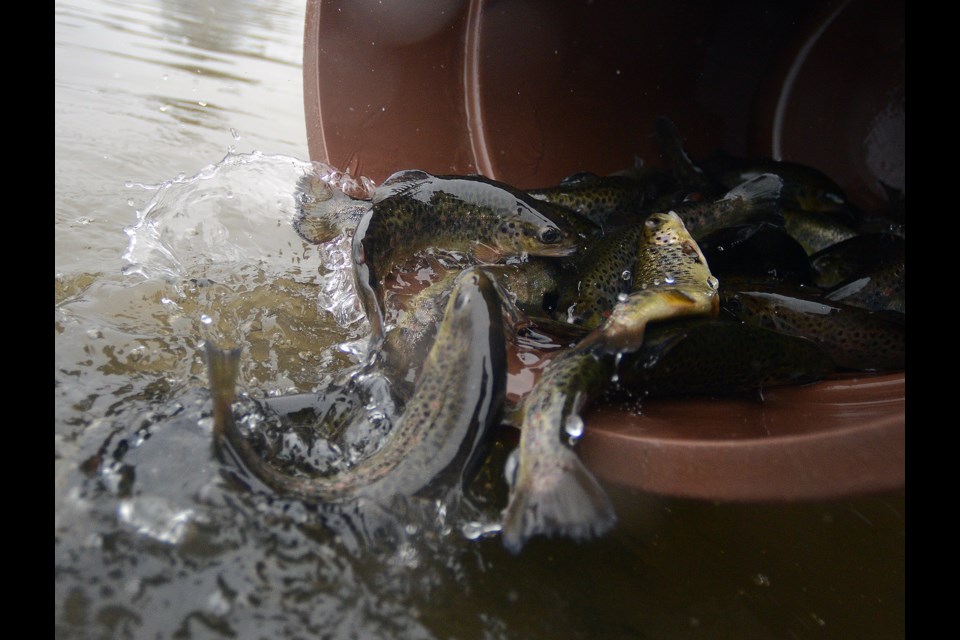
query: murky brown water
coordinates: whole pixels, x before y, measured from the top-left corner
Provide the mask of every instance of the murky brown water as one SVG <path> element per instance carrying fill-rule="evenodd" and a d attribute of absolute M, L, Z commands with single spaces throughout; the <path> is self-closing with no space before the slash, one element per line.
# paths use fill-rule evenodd
<path fill-rule="evenodd" d="M 353 360 L 339 345 L 363 336 L 363 324 L 337 324 L 319 301 L 333 273 L 329 255 L 301 243 L 289 226 L 296 180 L 308 167 L 301 87 L 303 2 L 76 0 L 56 4 L 55 38 L 55 625 L 60 638 L 851 638 L 896 638 L 904 636 L 904 493 L 787 506 L 727 505 L 655 497 L 610 488 L 622 523 L 608 538 L 589 544 L 536 539 L 518 558 L 506 553 L 497 538 L 466 540 L 454 522 L 427 518 L 374 540 L 333 514 L 250 494 L 231 482 L 210 450 L 211 430 L 201 340 L 212 336 L 244 343 L 243 388 L 259 395 L 311 390 Z M 491 465 L 476 485 L 478 509 L 494 514 L 504 498 L 497 465 Z M 494 454 L 500 464 L 507 450 L 501 445 Z"/>

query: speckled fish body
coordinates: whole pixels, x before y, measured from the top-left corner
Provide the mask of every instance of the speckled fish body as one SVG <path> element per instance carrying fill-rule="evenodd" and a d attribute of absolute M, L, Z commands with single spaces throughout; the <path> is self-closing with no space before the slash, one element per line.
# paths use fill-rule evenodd
<path fill-rule="evenodd" d="M 645 327 L 649 322 L 687 316 L 715 316 L 718 310 L 717 279 L 713 276 L 699 247 L 687 231 L 680 217 L 673 212 L 653 214 L 645 220 L 639 242 L 631 294 L 616 305 L 601 326 L 589 334 L 581 343 L 582 348 L 599 344 L 604 351 L 613 353 L 636 350 L 642 344 Z"/>
<path fill-rule="evenodd" d="M 701 162 L 699 166 L 717 182 L 729 189 L 761 174 L 775 174 L 783 180 L 782 199 L 783 204 L 788 210 L 798 211 L 832 213 L 837 221 L 847 224 L 854 224 L 860 213 L 854 208 L 839 185 L 820 171 L 807 165 L 764 158 L 742 159 L 722 153 L 717 153 Z"/>
<path fill-rule="evenodd" d="M 597 328 L 610 313 L 621 297 L 630 293 L 632 287 L 639 243 L 645 227 L 641 222 L 610 232 L 592 244 L 582 254 L 571 260 L 569 267 L 561 274 L 556 305 L 555 318 L 561 321 L 591 329 Z"/>
<path fill-rule="evenodd" d="M 435 176 L 419 171 L 405 171 L 388 178 L 374 194 L 372 208 L 360 219 L 353 238 L 352 251 L 357 292 L 371 327 L 375 343 L 382 339 L 384 314 L 381 280 L 404 260 L 423 250 L 431 249 L 468 254 L 481 262 L 493 263 L 510 257 L 535 256 L 562 256 L 574 253 L 589 233 L 599 231 L 595 226 L 562 207 L 550 208 L 549 218 L 535 200 L 505 185 L 477 176 Z"/>
<path fill-rule="evenodd" d="M 609 382 L 609 370 L 615 357 L 595 350 L 570 350 L 552 360 L 523 404 L 521 436 L 515 477 L 508 476 L 511 486 L 509 502 L 502 515 L 501 534 L 504 545 L 517 554 L 532 536 L 562 536 L 580 540 L 602 535 L 616 523 L 616 517 L 608 496 L 577 456 L 571 444 L 583 433 L 582 409 L 601 392 Z"/>
<path fill-rule="evenodd" d="M 698 240 L 713 232 L 725 227 L 761 221 L 783 222 L 783 216 L 780 205 L 780 196 L 783 182 L 778 176 L 771 174 L 760 174 L 732 188 L 721 197 L 714 199 L 686 200 L 675 205 L 670 209 L 679 215 L 691 236 Z"/>
<path fill-rule="evenodd" d="M 564 179 L 558 186 L 535 189 L 527 191 L 532 197 L 566 207 L 585 217 L 608 231 L 613 228 L 638 221 L 649 192 L 655 191 L 655 182 L 651 180 L 644 181 L 633 176 L 615 175 L 602 177 L 591 173 L 579 173 Z"/>
<path fill-rule="evenodd" d="M 816 285 L 826 288 L 834 287 L 844 281 L 876 269 L 887 263 L 903 262 L 905 254 L 905 240 L 897 235 L 886 233 L 876 233 L 857 236 L 832 245 L 810 256 L 810 262 L 815 272 Z"/>
<path fill-rule="evenodd" d="M 807 253 L 811 255 L 832 245 L 854 237 L 858 235 L 857 231 L 851 226 L 838 219 L 835 215 L 819 211 L 785 210 L 783 214 L 787 232 L 798 241 Z"/>
<path fill-rule="evenodd" d="M 517 476 L 502 518 L 502 539 L 508 549 L 518 552 L 529 538 L 536 535 L 559 535 L 579 539 L 600 535 L 614 525 L 615 519 L 608 497 L 565 440 L 576 439 L 582 434 L 583 422 L 580 413 L 610 382 L 612 369 L 618 360 L 641 348 L 647 322 L 687 316 L 714 316 L 718 310 L 717 285 L 699 249 L 676 213 L 652 214 L 642 225 L 638 239 L 633 291 L 624 301 L 615 306 L 609 318 L 575 347 L 552 360 L 523 403 L 521 435 Z"/>
<path fill-rule="evenodd" d="M 723 309 L 746 323 L 786 334 L 807 338 L 820 346 L 840 368 L 869 371 L 894 371 L 903 369 L 905 354 L 905 334 L 904 315 L 896 312 L 876 312 L 828 300 L 819 295 L 812 295 L 793 288 L 744 285 L 733 290 L 722 288 L 721 301 Z"/>
<path fill-rule="evenodd" d="M 823 378 L 835 369 L 832 360 L 812 341 L 729 320 L 695 318 L 650 324 L 641 350 L 622 358 L 616 373 L 622 389 L 628 393 L 654 396 L 669 395 L 716 395 L 756 391 L 766 387 L 791 384 L 806 384 Z"/>
<path fill-rule="evenodd" d="M 447 304 L 444 317 L 413 394 L 383 445 L 374 453 L 347 470 L 328 477 L 306 477 L 283 474 L 258 455 L 237 426 L 230 409 L 234 391 L 238 352 L 226 353 L 210 347 L 207 352 L 215 414 L 215 444 L 218 450 L 279 495 L 311 502 L 344 503 L 364 498 L 384 505 L 397 496 L 429 495 L 467 480 L 464 474 L 475 466 L 475 456 L 489 429 L 498 423 L 506 390 L 505 346 L 499 296 L 489 277 L 478 269 L 470 269 L 461 274 Z"/>

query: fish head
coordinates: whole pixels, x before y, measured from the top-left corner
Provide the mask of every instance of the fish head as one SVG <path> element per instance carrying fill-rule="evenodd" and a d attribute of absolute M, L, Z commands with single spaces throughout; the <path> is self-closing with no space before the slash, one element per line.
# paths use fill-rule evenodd
<path fill-rule="evenodd" d="M 571 234 L 562 230 L 560 226 L 523 203 L 519 202 L 514 212 L 500 219 L 494 235 L 494 240 L 497 247 L 503 254 L 549 256 L 564 256 L 573 253 L 579 244 Z"/>

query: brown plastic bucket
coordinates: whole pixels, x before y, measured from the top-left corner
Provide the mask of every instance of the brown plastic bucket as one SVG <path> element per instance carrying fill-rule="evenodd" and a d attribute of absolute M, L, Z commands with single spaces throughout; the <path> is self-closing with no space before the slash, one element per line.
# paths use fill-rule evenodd
<path fill-rule="evenodd" d="M 420 3 L 308 0 L 305 25 L 304 88 L 310 158 L 379 182 L 397 170 L 415 168 L 438 174 L 479 173 L 524 188 L 546 187 L 575 172 L 611 173 L 633 164 L 635 157 L 660 162 L 652 133 L 657 115 L 673 119 L 695 158 L 719 148 L 737 155 L 767 156 L 812 165 L 838 181 L 855 203 L 868 210 L 885 204 L 884 184 L 904 190 L 904 2 L 891 1 L 801 2 L 554 2 L 546 0 L 436 0 Z M 580 454 L 601 478 L 652 492 L 709 499 L 766 501 L 829 498 L 898 488 L 904 486 L 905 380 L 903 373 L 833 380 L 806 387 L 786 387 L 766 390 L 763 402 L 734 398 L 646 401 L 641 416 L 600 406 L 589 412 Z"/>

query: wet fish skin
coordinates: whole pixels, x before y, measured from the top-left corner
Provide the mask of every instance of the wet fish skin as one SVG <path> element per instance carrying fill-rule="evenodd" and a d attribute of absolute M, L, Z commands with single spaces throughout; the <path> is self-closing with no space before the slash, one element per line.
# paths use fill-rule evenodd
<path fill-rule="evenodd" d="M 857 236 L 831 246 L 811 256 L 810 261 L 817 274 L 816 279 L 817 284 L 828 289 L 825 295 L 829 300 L 877 311 L 886 310 L 905 313 L 905 240 L 898 235 L 886 233 Z"/>
<path fill-rule="evenodd" d="M 754 392 L 770 386 L 804 384 L 822 379 L 836 368 L 833 361 L 812 341 L 727 319 L 691 318 L 650 324 L 641 350 L 624 356 L 617 370 L 620 389 L 629 395 L 638 393 L 651 396 L 678 395 L 719 395 Z"/>
<path fill-rule="evenodd" d="M 593 475 L 582 463 L 571 446 L 564 442 L 564 426 L 570 421 L 583 427 L 579 412 L 606 388 L 614 357 L 595 349 L 567 351 L 551 361 L 523 404 L 519 460 L 508 503 L 501 516 L 501 536 L 504 546 L 513 553 L 519 553 L 528 540 L 535 536 L 564 536 L 578 541 L 603 535 L 616 524 L 616 516 L 609 498 Z"/>
<path fill-rule="evenodd" d="M 488 430 L 498 424 L 506 392 L 506 354 L 499 296 L 490 278 L 479 269 L 467 269 L 459 278 L 445 310 L 444 318 L 412 396 L 381 449 L 347 470 L 333 476 L 312 478 L 287 475 L 274 468 L 255 451 L 236 424 L 230 406 L 234 397 L 239 350 L 224 351 L 208 343 L 207 356 L 215 416 L 214 445 L 219 455 L 226 458 L 281 496 L 312 502 L 341 504 L 362 499 L 385 505 L 396 497 L 448 492 L 454 484 L 465 484 Z"/>
<path fill-rule="evenodd" d="M 618 302 L 620 296 L 628 294 L 632 288 L 639 241 L 644 229 L 643 224 L 633 224 L 608 233 L 593 243 L 581 254 L 570 260 L 569 268 L 562 272 L 557 289 L 558 295 L 554 317 L 558 320 L 590 329 L 596 329 L 611 312 Z"/>
<path fill-rule="evenodd" d="M 903 313 L 869 310 L 832 301 L 816 293 L 808 293 L 799 288 L 782 285 L 745 284 L 732 288 L 721 286 L 721 304 L 724 310 L 746 323 L 783 333 L 810 339 L 823 349 L 839 368 L 865 371 L 897 371 L 903 369 L 905 360 L 905 318 Z"/>
<path fill-rule="evenodd" d="M 600 232 L 597 227 L 562 207 L 552 207 L 536 201 L 511 187 L 479 176 L 433 176 L 421 171 L 403 171 L 388 178 L 374 194 L 372 208 L 360 220 L 353 237 L 352 250 L 356 288 L 366 315 L 370 322 L 375 343 L 382 340 L 384 313 L 381 280 L 405 259 L 429 248 L 468 254 L 483 263 L 493 263 L 509 257 L 529 256 L 562 256 L 574 253 L 588 234 Z"/>
<path fill-rule="evenodd" d="M 686 199 L 670 208 L 682 219 L 687 230 L 693 238 L 699 241 L 709 234 L 726 227 L 751 223 L 766 222 L 783 225 L 784 219 L 781 203 L 783 181 L 775 174 L 761 174 L 734 186 L 720 197 L 714 198 Z"/>
<path fill-rule="evenodd" d="M 809 256 L 813 254 L 835 244 L 857 236 L 858 232 L 851 226 L 845 223 L 830 212 L 794 210 L 785 210 L 783 215 L 787 232 L 799 242 Z"/>
<path fill-rule="evenodd" d="M 713 277 L 702 251 L 687 231 L 680 217 L 674 212 L 652 214 L 645 220 L 639 243 L 632 290 L 625 300 L 616 305 L 604 323 L 588 335 L 577 348 L 585 348 L 600 344 L 605 352 L 614 353 L 636 350 L 642 343 L 645 328 L 648 322 L 676 317 L 702 315 L 714 316 L 718 313 L 717 279 Z"/>
<path fill-rule="evenodd" d="M 651 193 L 656 193 L 656 181 L 652 179 L 643 179 L 634 175 L 614 175 L 602 177 L 592 173 L 578 173 L 564 179 L 559 185 L 527 190 L 532 197 L 566 207 L 580 215 L 603 227 L 605 231 L 637 221 L 645 203 Z"/>

